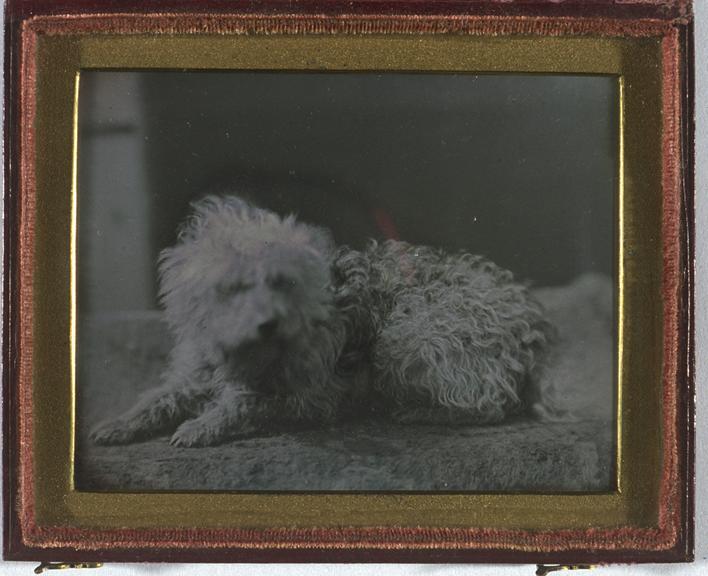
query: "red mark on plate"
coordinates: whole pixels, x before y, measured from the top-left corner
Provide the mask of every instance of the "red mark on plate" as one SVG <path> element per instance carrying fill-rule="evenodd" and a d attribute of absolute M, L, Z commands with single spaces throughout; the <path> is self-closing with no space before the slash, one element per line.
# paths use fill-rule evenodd
<path fill-rule="evenodd" d="M 398 240 L 400 237 L 396 226 L 389 214 L 381 208 L 375 208 L 373 215 L 379 230 L 386 239 L 391 239 Z"/>

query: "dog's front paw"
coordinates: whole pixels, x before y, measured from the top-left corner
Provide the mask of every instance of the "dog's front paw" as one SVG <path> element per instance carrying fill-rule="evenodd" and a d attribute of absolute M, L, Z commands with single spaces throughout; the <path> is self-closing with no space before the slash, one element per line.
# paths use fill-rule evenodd
<path fill-rule="evenodd" d="M 127 444 L 136 440 L 136 431 L 129 424 L 126 420 L 119 418 L 102 422 L 92 429 L 89 435 L 90 440 L 99 445 L 114 445 Z"/>
<path fill-rule="evenodd" d="M 170 444 L 179 447 L 199 447 L 217 444 L 223 440 L 223 436 L 218 428 L 198 419 L 193 419 L 185 422 L 179 427 L 170 439 Z"/>

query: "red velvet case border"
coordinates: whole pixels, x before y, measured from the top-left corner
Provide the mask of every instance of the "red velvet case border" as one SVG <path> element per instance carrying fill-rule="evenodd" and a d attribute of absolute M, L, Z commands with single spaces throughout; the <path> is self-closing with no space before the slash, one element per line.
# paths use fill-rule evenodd
<path fill-rule="evenodd" d="M 187 2 L 164 2 L 159 7 L 182 13 L 100 15 L 95 11 L 116 5 L 83 1 L 58 3 L 19 1 L 8 3 L 7 69 L 6 194 L 5 342 L 4 349 L 5 437 L 4 452 L 5 496 L 5 555 L 10 559 L 236 561 L 371 561 L 586 562 L 685 561 L 693 557 L 693 287 L 692 76 L 692 31 L 688 1 L 608 0 L 586 3 L 571 0 L 560 5 L 549 1 L 485 2 L 388 2 L 372 0 L 354 3 L 302 3 L 297 14 L 273 15 L 283 3 L 269 1 L 259 14 L 234 14 L 235 8 L 245 3 L 210 2 L 209 12 L 230 8 L 230 15 L 186 14 Z M 663 35 L 663 214 L 665 359 L 664 368 L 664 455 L 659 528 L 537 532 L 504 530 L 397 528 L 290 530 L 93 530 L 35 525 L 33 511 L 31 393 L 28 378 L 32 360 L 22 343 L 32 340 L 32 244 L 35 231 L 33 133 L 32 127 L 34 91 L 34 33 L 109 32 L 279 32 L 300 33 L 453 32 L 473 34 L 592 34 L 638 36 Z M 30 15 L 62 12 L 74 13 L 61 19 L 24 19 Z M 135 2 L 120 4 L 125 13 L 137 8 Z M 568 20 L 567 15 L 591 16 L 582 20 Z M 345 6 L 349 14 L 338 14 Z"/>

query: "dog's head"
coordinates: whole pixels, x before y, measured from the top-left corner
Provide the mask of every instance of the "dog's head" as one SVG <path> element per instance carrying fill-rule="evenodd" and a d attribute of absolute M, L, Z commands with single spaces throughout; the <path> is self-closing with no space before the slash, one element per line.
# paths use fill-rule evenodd
<path fill-rule="evenodd" d="M 256 208 L 235 197 L 209 197 L 194 205 L 193 215 L 181 231 L 178 243 L 162 253 L 160 263 L 161 297 L 168 323 L 177 337 L 197 339 L 215 361 L 224 361 L 225 356 L 247 352 L 248 356 L 267 356 L 306 345 L 309 336 L 328 319 L 331 312 L 330 265 L 333 249 L 332 241 L 324 231 L 296 221 L 292 216 L 283 218 L 270 212 Z"/>

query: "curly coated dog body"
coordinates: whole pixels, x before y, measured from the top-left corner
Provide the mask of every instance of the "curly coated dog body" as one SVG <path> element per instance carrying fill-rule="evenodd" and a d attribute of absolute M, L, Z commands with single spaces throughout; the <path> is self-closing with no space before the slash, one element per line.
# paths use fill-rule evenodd
<path fill-rule="evenodd" d="M 327 231 L 255 207 L 235 197 L 207 197 L 195 205 L 193 215 L 181 231 L 177 244 L 163 252 L 160 262 L 161 300 L 175 344 L 161 385 L 141 398 L 129 412 L 98 425 L 90 435 L 95 442 L 105 444 L 128 443 L 163 434 L 172 434 L 171 443 L 181 446 L 213 445 L 231 438 L 327 424 L 352 415 L 381 414 L 402 422 L 488 424 L 525 411 L 551 419 L 555 411 L 553 388 L 541 378 L 554 330 L 524 286 L 514 281 L 511 273 L 476 255 L 454 254 L 397 241 L 373 242 L 363 251 L 335 247 Z"/>

